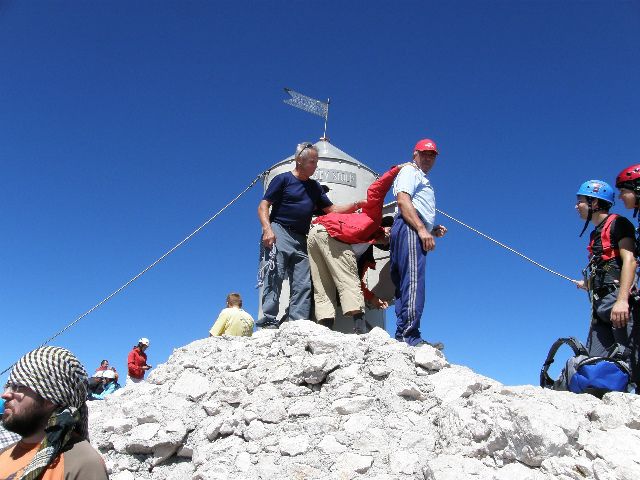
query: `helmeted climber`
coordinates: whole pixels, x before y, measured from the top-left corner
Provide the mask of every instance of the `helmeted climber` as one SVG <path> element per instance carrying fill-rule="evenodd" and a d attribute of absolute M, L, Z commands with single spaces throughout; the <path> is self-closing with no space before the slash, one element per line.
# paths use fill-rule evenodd
<path fill-rule="evenodd" d="M 616 343 L 626 347 L 632 372 L 632 382 L 638 385 L 639 377 L 638 345 L 640 341 L 640 322 L 638 318 L 639 310 L 638 306 L 630 304 L 630 292 L 634 283 L 636 263 L 634 252 L 635 248 L 634 227 L 626 217 L 608 213 L 615 202 L 613 188 L 603 180 L 589 180 L 581 185 L 577 192 L 576 210 L 585 223 L 581 236 L 590 222 L 595 226 L 590 234 L 589 253 L 589 263 L 583 272 L 584 280 L 577 283 L 579 287 L 588 291 L 591 302 L 591 323 L 586 346 L 591 356 L 606 356 L 608 350 L 613 347 Z"/>
<path fill-rule="evenodd" d="M 640 205 L 640 163 L 626 168 L 619 173 L 616 178 L 616 188 L 620 189 L 619 197 L 624 204 L 625 208 L 634 210 L 633 217 L 638 219 L 639 226 L 636 230 L 636 258 L 640 249 L 640 217 L 638 217 L 638 212 Z"/>

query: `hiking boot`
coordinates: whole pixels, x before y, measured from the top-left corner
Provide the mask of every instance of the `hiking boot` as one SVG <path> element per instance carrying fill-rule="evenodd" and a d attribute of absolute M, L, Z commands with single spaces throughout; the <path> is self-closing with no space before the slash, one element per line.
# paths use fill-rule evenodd
<path fill-rule="evenodd" d="M 325 318 L 317 321 L 318 324 L 328 328 L 329 330 L 333 330 L 334 322 L 334 318 Z"/>
<path fill-rule="evenodd" d="M 422 340 L 416 344 L 415 347 L 419 347 L 424 345 L 428 345 L 440 351 L 444 349 L 444 345 L 442 342 L 438 342 L 432 343 L 425 340 Z"/>
<path fill-rule="evenodd" d="M 280 327 L 276 324 L 268 324 L 261 326 L 260 329 L 277 329 Z"/>
<path fill-rule="evenodd" d="M 367 333 L 367 329 L 366 322 L 363 315 L 359 315 L 361 316 L 354 316 L 354 327 L 353 332 L 358 335 L 364 334 Z"/>

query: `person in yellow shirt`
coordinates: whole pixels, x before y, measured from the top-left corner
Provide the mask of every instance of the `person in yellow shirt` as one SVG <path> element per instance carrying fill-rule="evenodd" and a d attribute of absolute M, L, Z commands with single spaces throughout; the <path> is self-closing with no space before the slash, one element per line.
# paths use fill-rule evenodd
<path fill-rule="evenodd" d="M 210 330 L 210 336 L 219 336 L 223 335 L 240 336 L 252 336 L 254 325 L 254 320 L 250 314 L 242 309 L 242 299 L 239 293 L 231 293 L 227 295 L 226 303 L 227 307 L 222 310 L 214 324 Z"/>

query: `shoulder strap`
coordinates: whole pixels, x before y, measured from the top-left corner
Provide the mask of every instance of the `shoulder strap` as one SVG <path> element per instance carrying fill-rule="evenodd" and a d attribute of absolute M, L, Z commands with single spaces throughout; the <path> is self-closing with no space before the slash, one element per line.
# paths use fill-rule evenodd
<path fill-rule="evenodd" d="M 584 355 L 588 355 L 588 351 L 581 342 L 574 337 L 569 337 L 565 338 L 560 338 L 553 343 L 549 351 L 540 373 L 540 386 L 544 388 L 551 388 L 555 382 L 548 376 L 548 370 L 550 366 L 554 361 L 555 355 L 560 347 L 565 344 L 571 347 L 575 356 Z"/>
<path fill-rule="evenodd" d="M 613 221 L 620 215 L 614 214 L 610 214 L 605 220 L 600 232 L 603 253 L 600 258 L 601 260 L 606 261 L 619 256 L 619 251 L 611 248 L 611 228 Z M 587 248 L 589 252 L 589 257 L 593 257 L 593 246 L 595 237 L 592 237 Z"/>
<path fill-rule="evenodd" d="M 607 261 L 611 259 L 619 256 L 619 249 L 612 249 L 611 238 L 611 227 L 613 223 L 618 216 L 617 214 L 610 214 L 607 218 L 601 231 L 601 236 L 603 253 L 601 257 L 603 261 Z"/>

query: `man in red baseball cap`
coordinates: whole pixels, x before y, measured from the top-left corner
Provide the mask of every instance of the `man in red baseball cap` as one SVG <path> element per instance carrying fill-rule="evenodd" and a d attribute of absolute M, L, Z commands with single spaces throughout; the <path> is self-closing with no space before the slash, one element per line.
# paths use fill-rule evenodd
<path fill-rule="evenodd" d="M 427 252 L 435 250 L 435 237 L 443 237 L 447 231 L 446 227 L 435 224 L 435 193 L 427 175 L 433 167 L 439 153 L 435 142 L 430 139 L 422 139 L 416 143 L 413 154 L 413 164 L 403 168 L 395 179 L 393 191 L 397 198 L 398 211 L 391 231 L 390 251 L 391 255 L 391 276 L 395 286 L 397 327 L 395 338 L 412 346 L 428 344 L 420 335 L 420 322 L 425 300 L 425 273 Z M 442 349 L 442 344 L 431 345 Z"/>

